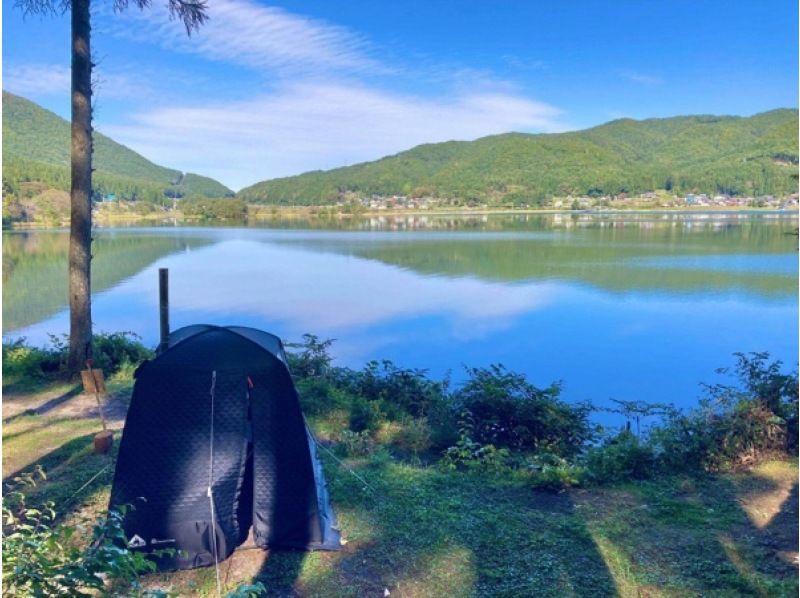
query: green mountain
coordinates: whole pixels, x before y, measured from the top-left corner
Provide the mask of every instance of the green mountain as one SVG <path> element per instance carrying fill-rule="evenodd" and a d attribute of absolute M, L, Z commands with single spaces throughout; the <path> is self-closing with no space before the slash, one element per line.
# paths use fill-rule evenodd
<path fill-rule="evenodd" d="M 747 117 L 723 116 L 691 116 L 642 120 L 622 119 L 582 131 L 554 134 L 511 133 L 481 138 L 475 141 L 426 144 L 380 160 L 327 171 L 319 171 L 261 182 L 241 190 L 237 196 L 252 202 L 307 205 L 333 203 L 350 192 L 360 194 L 427 196 L 494 203 L 541 204 L 553 196 L 582 195 L 596 196 L 635 193 L 665 189 L 681 194 L 691 192 L 739 195 L 780 195 L 798 191 L 798 110 L 780 109 Z"/>
<path fill-rule="evenodd" d="M 24 98 L 3 91 L 2 99 L 3 113 L 2 123 L 3 141 L 3 181 L 13 188 L 14 183 L 25 181 L 39 181 L 56 189 L 69 190 L 70 140 L 70 123 L 51 112 Z M 220 197 L 232 195 L 232 191 L 215 180 L 195 174 L 187 174 L 155 164 L 130 149 L 95 131 L 93 160 L 95 189 L 102 194 L 113 193 L 125 197 L 135 196 L 153 201 L 164 201 L 164 190 L 174 194 Z"/>

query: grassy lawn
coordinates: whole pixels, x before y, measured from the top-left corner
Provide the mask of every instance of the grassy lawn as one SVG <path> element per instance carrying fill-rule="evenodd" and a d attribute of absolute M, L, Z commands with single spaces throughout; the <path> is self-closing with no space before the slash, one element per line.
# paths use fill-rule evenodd
<path fill-rule="evenodd" d="M 227 588 L 255 579 L 262 581 L 272 596 L 383 596 L 386 589 L 393 596 L 797 596 L 797 461 L 770 461 L 743 473 L 696 477 L 672 477 L 654 481 L 552 493 L 535 490 L 522 478 L 452 472 L 395 457 L 380 444 L 369 457 L 345 459 L 346 465 L 369 483 L 368 488 L 323 451 L 322 456 L 346 545 L 340 553 L 265 552 L 258 550 L 239 550 L 220 567 Z M 13 473 L 41 463 L 49 479 L 34 490 L 38 498 L 56 500 L 67 519 L 101 513 L 107 503 L 115 456 L 93 456 L 90 436 L 101 427 L 94 417 L 66 417 L 58 408 L 41 415 L 19 415 L 3 426 L 3 471 L 6 482 Z M 145 585 L 191 596 L 215 595 L 214 569 L 150 575 Z M 326 421 L 317 421 L 314 427 L 325 428 Z"/>

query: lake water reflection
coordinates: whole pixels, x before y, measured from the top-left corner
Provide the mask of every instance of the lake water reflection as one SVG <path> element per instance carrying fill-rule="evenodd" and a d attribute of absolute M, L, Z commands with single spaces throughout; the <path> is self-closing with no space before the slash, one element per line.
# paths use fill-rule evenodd
<path fill-rule="evenodd" d="M 698 383 L 716 381 L 715 368 L 730 365 L 733 351 L 767 351 L 790 364 L 797 362 L 797 215 L 680 215 L 672 213 L 623 216 L 580 215 L 360 220 L 333 226 L 311 223 L 273 228 L 164 228 L 97 230 L 93 315 L 97 331 L 133 330 L 152 346 L 158 341 L 157 268 L 170 267 L 172 327 L 195 323 L 242 324 L 267 329 L 293 341 L 306 332 L 337 339 L 333 350 L 338 364 L 359 367 L 371 359 L 390 359 L 401 365 L 426 369 L 436 377 L 451 371 L 456 382 L 463 374 L 463 367 L 500 363 L 526 374 L 539 385 L 562 379 L 567 400 L 639 399 L 693 405 L 700 393 Z M 66 332 L 66 235 L 62 232 L 4 233 L 3 330 L 5 337 L 26 336 L 32 342 L 46 344 L 49 334 Z"/>

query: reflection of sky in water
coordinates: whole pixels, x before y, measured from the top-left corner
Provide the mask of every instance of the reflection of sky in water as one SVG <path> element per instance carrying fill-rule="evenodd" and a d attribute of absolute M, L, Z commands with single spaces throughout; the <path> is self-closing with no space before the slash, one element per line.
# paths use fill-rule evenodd
<path fill-rule="evenodd" d="M 775 255 L 698 255 L 627 259 L 626 266 L 650 268 L 661 270 L 669 269 L 684 270 L 710 270 L 751 274 L 774 274 L 796 276 L 798 269 L 798 256 L 791 254 L 779 254 Z"/>
<path fill-rule="evenodd" d="M 699 395 L 698 383 L 715 381 L 715 368 L 731 364 L 733 351 L 767 351 L 791 364 L 797 360 L 797 298 L 764 302 L 735 290 L 687 295 L 664 293 L 610 293 L 579 283 L 529 281 L 499 284 L 474 278 L 425 276 L 374 260 L 306 249 L 299 245 L 264 243 L 234 231 L 214 245 L 166 257 L 93 299 L 93 318 L 98 331 L 133 330 L 152 346 L 158 341 L 157 268 L 170 267 L 172 328 L 195 323 L 240 324 L 266 329 L 288 340 L 297 340 L 306 332 L 337 339 L 333 350 L 338 364 L 360 368 L 369 359 L 392 359 L 402 366 L 424 368 L 437 377 L 452 369 L 455 381 L 463 376 L 462 364 L 474 366 L 500 362 L 527 375 L 539 386 L 562 379 L 565 399 L 604 402 L 609 398 L 673 402 L 691 406 Z M 15 333 L 35 343 L 46 343 L 48 333 L 68 330 L 68 315 L 64 309 L 53 317 Z M 783 256 L 753 256 L 783 270 Z"/>

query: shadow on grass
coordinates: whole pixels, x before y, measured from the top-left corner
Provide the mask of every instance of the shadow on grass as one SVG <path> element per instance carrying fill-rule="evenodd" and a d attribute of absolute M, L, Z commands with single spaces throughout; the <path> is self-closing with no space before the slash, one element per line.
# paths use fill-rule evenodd
<path fill-rule="evenodd" d="M 798 550 L 798 485 L 795 480 L 779 506 L 774 501 L 760 502 L 758 494 L 775 493 L 779 488 L 774 481 L 766 477 L 757 475 L 743 488 L 727 479 L 719 481 L 719 496 L 734 506 L 738 521 L 727 530 L 720 530 L 716 536 L 723 552 L 742 580 L 745 589 L 756 594 L 773 596 L 784 595 L 796 596 L 798 592 L 797 566 L 796 557 Z M 704 495 L 704 502 L 712 509 L 715 505 Z M 745 505 L 754 503 L 753 509 L 749 512 Z"/>
<path fill-rule="evenodd" d="M 288 550 L 270 550 L 261 568 L 255 578 L 264 584 L 268 591 L 266 595 L 284 597 L 298 595 L 295 590 L 307 553 L 302 551 Z"/>
<path fill-rule="evenodd" d="M 14 485 L 14 478 L 24 472 L 31 471 L 38 465 L 42 467 L 47 477 L 45 481 L 24 490 L 29 504 L 40 504 L 50 501 L 55 502 L 58 522 L 80 511 L 97 491 L 109 485 L 113 477 L 116 454 L 116 443 L 109 453 L 104 455 L 95 454 L 93 448 L 94 432 L 72 438 L 21 470 L 14 471 L 3 478 L 3 486 L 7 488 Z"/>
<path fill-rule="evenodd" d="M 620 570 L 618 584 L 623 590 L 636 591 L 662 590 L 695 595 L 714 593 L 765 596 L 797 596 L 797 567 L 788 556 L 797 551 L 797 483 L 793 484 L 776 513 L 766 525 L 758 527 L 744 508 L 749 493 L 764 496 L 774 495 L 781 487 L 773 480 L 753 473 L 742 477 L 705 475 L 694 478 L 670 479 L 643 483 L 615 490 L 627 495 L 630 502 L 626 510 L 600 508 L 600 512 L 590 524 L 594 535 L 603 546 L 606 555 L 628 565 Z M 604 489 L 605 497 L 615 491 Z"/>
<path fill-rule="evenodd" d="M 53 398 L 34 408 L 24 410 L 3 420 L 3 424 L 9 424 L 22 417 L 34 415 L 44 415 L 56 407 L 70 399 L 82 393 L 82 386 L 77 385 L 58 396 Z M 9 392 L 5 387 L 3 392 Z"/>
<path fill-rule="evenodd" d="M 358 468 L 376 491 L 368 492 L 345 471 L 326 465 L 331 491 L 348 544 L 340 553 L 272 553 L 256 577 L 267 586 L 269 596 L 383 596 L 386 589 L 399 596 L 604 596 L 652 593 L 793 596 L 797 594 L 798 485 L 753 473 L 742 477 L 716 476 L 667 479 L 616 488 L 591 489 L 555 494 L 535 491 L 512 481 L 408 466 L 400 462 L 371 462 Z M 745 508 L 746 501 L 770 499 L 769 516 L 755 521 Z M 753 509 L 765 509 L 764 502 L 753 502 Z"/>
<path fill-rule="evenodd" d="M 348 543 L 341 553 L 272 553 L 257 577 L 266 584 L 269 596 L 306 595 L 382 597 L 387 589 L 394 595 L 433 596 L 455 595 L 504 596 L 616 596 L 616 586 L 587 528 L 577 515 L 568 494 L 555 495 L 477 475 L 444 472 L 390 461 L 370 465 L 358 472 L 366 476 L 375 492 L 367 491 L 345 471 L 326 468 L 332 496 Z"/>
<path fill-rule="evenodd" d="M 797 566 L 793 559 L 798 549 L 798 482 L 779 481 L 757 472 L 739 476 L 712 476 L 654 481 L 623 487 L 553 494 L 535 491 L 511 480 L 419 467 L 383 458 L 358 463 L 358 471 L 374 489 L 366 491 L 358 480 L 325 458 L 330 489 L 348 545 L 339 553 L 270 551 L 255 577 L 266 585 L 269 595 L 382 596 L 387 588 L 393 595 L 562 596 L 605 596 L 642 591 L 707 594 L 712 593 L 776 596 L 797 595 Z M 48 474 L 48 480 L 30 492 L 32 502 L 54 500 L 62 520 L 100 501 L 112 478 L 115 455 L 93 455 L 92 433 L 71 438 L 36 461 Z M 769 504 L 767 516 L 753 518 Z M 5 484 L 20 472 L 4 477 Z"/>
<path fill-rule="evenodd" d="M 780 510 L 765 527 L 759 530 L 764 544 L 775 548 L 778 552 L 781 560 L 786 560 L 783 556 L 787 553 L 798 552 L 798 537 L 800 533 L 798 522 L 798 503 L 800 499 L 798 495 L 798 484 L 795 482 L 787 498 L 781 506 Z M 797 563 L 792 563 L 796 569 Z"/>

